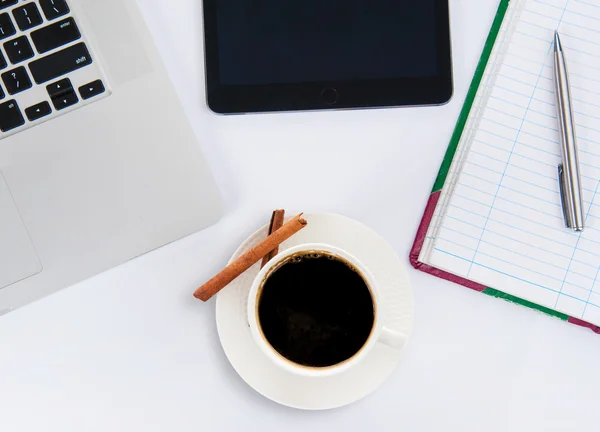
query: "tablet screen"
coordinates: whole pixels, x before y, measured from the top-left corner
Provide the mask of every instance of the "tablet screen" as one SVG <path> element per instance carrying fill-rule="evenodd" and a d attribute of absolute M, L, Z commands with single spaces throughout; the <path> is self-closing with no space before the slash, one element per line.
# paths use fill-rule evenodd
<path fill-rule="evenodd" d="M 350 81 L 431 77 L 438 74 L 438 39 L 436 33 L 436 0 L 217 0 L 217 17 L 219 76 L 222 85 L 241 86 L 297 83 Z"/>

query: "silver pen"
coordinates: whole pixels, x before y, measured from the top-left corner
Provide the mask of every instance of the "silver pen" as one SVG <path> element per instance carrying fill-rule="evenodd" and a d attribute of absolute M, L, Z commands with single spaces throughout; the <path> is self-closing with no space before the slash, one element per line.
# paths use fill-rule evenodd
<path fill-rule="evenodd" d="M 576 231 L 583 231 L 585 222 L 584 207 L 576 132 L 567 65 L 563 49 L 558 31 L 555 31 L 554 64 L 555 85 L 557 101 L 557 107 L 561 145 L 562 162 L 558 167 L 561 199 L 566 227 L 570 228 Z"/>

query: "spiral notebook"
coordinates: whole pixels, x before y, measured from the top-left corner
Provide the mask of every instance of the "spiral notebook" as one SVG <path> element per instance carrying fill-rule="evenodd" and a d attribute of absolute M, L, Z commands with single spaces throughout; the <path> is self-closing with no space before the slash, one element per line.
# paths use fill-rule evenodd
<path fill-rule="evenodd" d="M 596 0 L 502 0 L 455 131 L 431 195 L 411 253 L 411 263 L 418 269 L 458 283 L 478 291 L 536 309 L 563 320 L 600 331 L 600 1 Z M 580 234 L 565 229 L 559 192 L 557 167 L 561 161 L 553 79 L 553 36 L 556 29 L 560 32 L 570 71 L 583 180 L 586 220 L 586 230 Z"/>

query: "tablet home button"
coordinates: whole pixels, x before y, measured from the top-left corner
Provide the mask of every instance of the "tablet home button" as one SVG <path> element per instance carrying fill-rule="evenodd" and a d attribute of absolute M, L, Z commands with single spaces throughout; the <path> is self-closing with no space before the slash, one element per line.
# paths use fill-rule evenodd
<path fill-rule="evenodd" d="M 326 88 L 328 89 L 323 90 L 322 94 L 321 94 L 323 102 L 329 105 L 331 105 L 335 104 L 338 100 L 338 93 L 336 89 L 330 88 Z"/>

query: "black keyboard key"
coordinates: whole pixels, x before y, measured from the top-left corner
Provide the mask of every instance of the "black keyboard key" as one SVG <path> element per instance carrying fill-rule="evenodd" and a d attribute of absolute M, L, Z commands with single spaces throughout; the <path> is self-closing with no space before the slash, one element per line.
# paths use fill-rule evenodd
<path fill-rule="evenodd" d="M 1 75 L 7 90 L 10 95 L 13 95 L 19 93 L 32 87 L 31 81 L 24 67 L 19 67 L 19 68 L 6 72 Z"/>
<path fill-rule="evenodd" d="M 51 84 L 46 87 L 49 95 L 52 98 L 59 97 L 66 93 L 73 92 L 73 87 L 70 79 L 67 78 Z"/>
<path fill-rule="evenodd" d="M 16 34 L 16 30 L 8 13 L 0 14 L 0 40 L 7 38 Z"/>
<path fill-rule="evenodd" d="M 75 92 L 70 79 L 66 78 L 59 81 L 46 86 L 49 95 L 54 105 L 57 110 L 61 110 L 73 105 L 77 103 L 79 100 Z"/>
<path fill-rule="evenodd" d="M 52 110 L 48 102 L 45 101 L 25 109 L 25 113 L 29 121 L 34 121 L 51 114 Z"/>
<path fill-rule="evenodd" d="M 38 25 L 42 24 L 43 20 L 35 3 L 29 3 L 25 5 L 15 9 L 12 12 L 18 26 L 21 31 L 25 31 L 34 27 Z"/>
<path fill-rule="evenodd" d="M 17 4 L 18 2 L 18 0 L 0 0 L 0 9 L 3 9 Z"/>
<path fill-rule="evenodd" d="M 7 132 L 20 126 L 24 124 L 25 121 L 16 101 L 15 100 L 11 100 L 0 105 L 0 130 L 3 132 Z"/>
<path fill-rule="evenodd" d="M 0 52 L 0 70 L 1 70 L 7 67 L 7 63 L 1 51 Z"/>
<path fill-rule="evenodd" d="M 78 97 L 74 91 L 69 91 L 71 92 L 64 93 L 59 96 L 52 98 L 52 102 L 56 110 L 61 110 L 69 107 L 75 104 L 79 101 Z"/>
<path fill-rule="evenodd" d="M 83 99 L 86 100 L 101 94 L 105 92 L 105 88 L 101 80 L 97 80 L 95 81 L 80 87 L 79 91 Z"/>
<path fill-rule="evenodd" d="M 79 43 L 56 53 L 52 54 L 30 63 L 29 67 L 36 83 L 41 84 L 59 77 L 63 75 L 86 66 L 92 64 L 92 59 L 84 43 Z"/>
<path fill-rule="evenodd" d="M 30 58 L 34 56 L 33 50 L 26 36 L 23 36 L 16 39 L 4 43 L 4 47 L 8 57 L 12 64 L 16 64 Z"/>
<path fill-rule="evenodd" d="M 39 53 L 44 53 L 81 38 L 81 34 L 73 18 L 66 18 L 51 25 L 35 31 L 31 33 L 31 37 Z"/>
<path fill-rule="evenodd" d="M 5 95 L 5 94 L 2 88 L 0 86 L 0 100 L 3 99 L 4 99 Z"/>
<path fill-rule="evenodd" d="M 40 0 L 40 5 L 47 19 L 51 20 L 63 15 L 69 13 L 69 8 L 67 4 L 64 0 Z"/>

